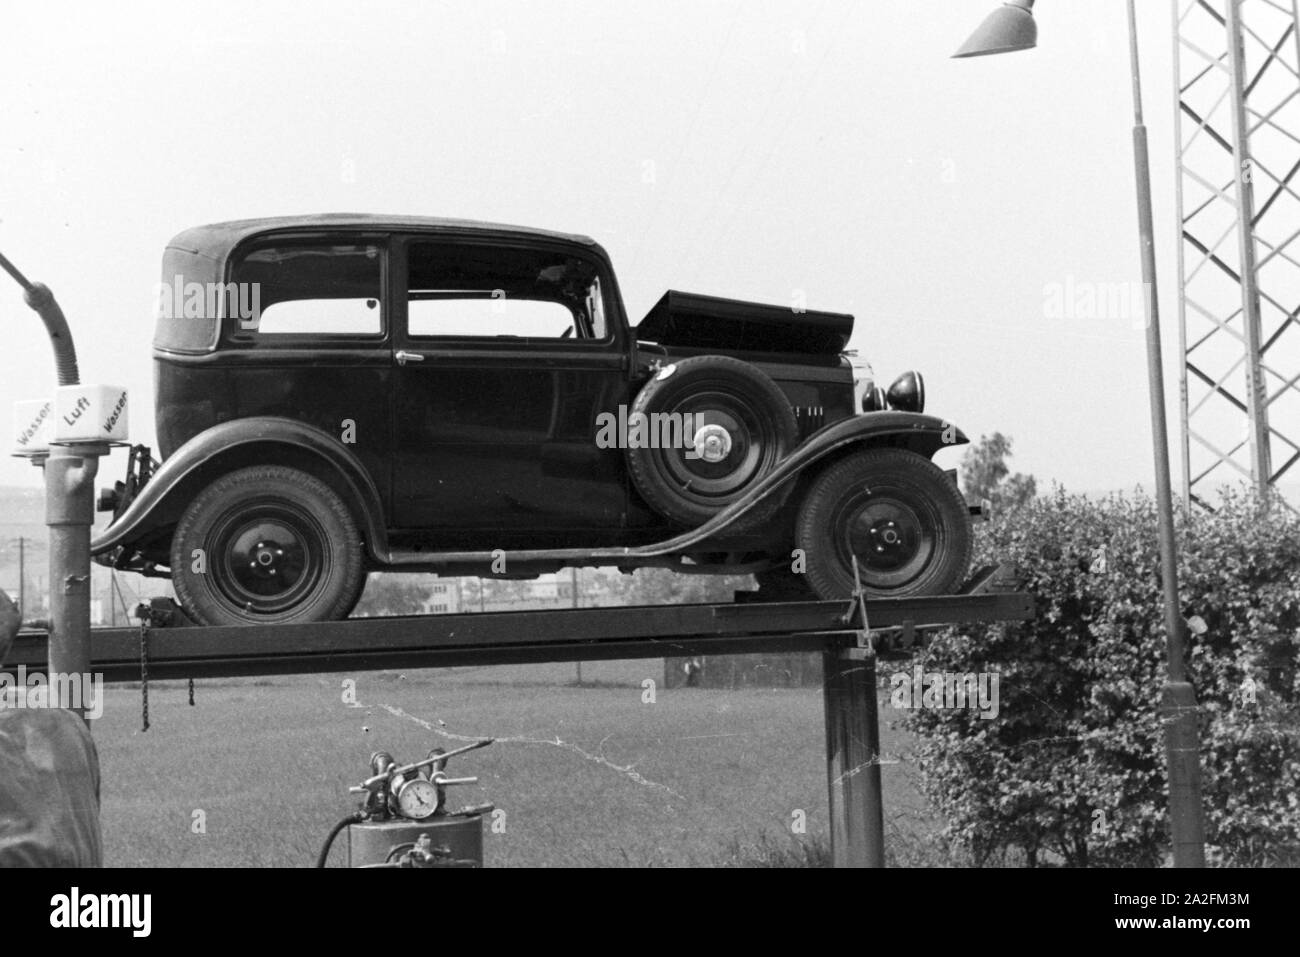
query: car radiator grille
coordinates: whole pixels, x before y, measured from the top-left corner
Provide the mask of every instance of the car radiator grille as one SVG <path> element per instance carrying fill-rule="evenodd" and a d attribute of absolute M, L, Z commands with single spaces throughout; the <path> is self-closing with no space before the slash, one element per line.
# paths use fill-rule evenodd
<path fill-rule="evenodd" d="M 825 423 L 825 408 L 821 406 L 792 406 L 798 427 L 800 442 L 821 428 Z"/>

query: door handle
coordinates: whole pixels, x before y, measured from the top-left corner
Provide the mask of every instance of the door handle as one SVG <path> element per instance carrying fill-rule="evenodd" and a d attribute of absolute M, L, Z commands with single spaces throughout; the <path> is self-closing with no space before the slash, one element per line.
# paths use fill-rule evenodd
<path fill-rule="evenodd" d="M 424 362 L 426 357 L 422 354 L 410 352 L 404 350 L 400 350 L 395 353 L 396 362 L 401 366 L 405 366 L 409 362 Z"/>

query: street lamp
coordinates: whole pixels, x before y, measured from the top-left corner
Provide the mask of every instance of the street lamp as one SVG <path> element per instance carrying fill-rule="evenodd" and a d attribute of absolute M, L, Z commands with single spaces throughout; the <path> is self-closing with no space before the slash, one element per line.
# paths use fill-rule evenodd
<path fill-rule="evenodd" d="M 1032 14 L 1033 0 L 1012 0 L 991 13 L 955 54 L 953 58 L 965 58 L 997 54 L 1035 48 L 1037 39 L 1037 25 Z"/>
<path fill-rule="evenodd" d="M 1197 705 L 1194 690 L 1186 678 L 1184 622 L 1179 605 L 1171 484 L 1157 293 L 1152 198 L 1147 133 L 1143 118 L 1135 7 L 1135 0 L 1127 0 L 1134 115 L 1134 149 L 1142 275 L 1148 299 L 1146 338 L 1158 516 L 1158 529 L 1166 632 L 1167 676 L 1162 698 L 1169 772 L 1169 802 L 1175 867 L 1203 867 L 1205 863 Z M 954 56 L 964 58 L 1035 48 L 1038 31 L 1032 13 L 1034 0 L 1010 0 L 986 19 Z"/>

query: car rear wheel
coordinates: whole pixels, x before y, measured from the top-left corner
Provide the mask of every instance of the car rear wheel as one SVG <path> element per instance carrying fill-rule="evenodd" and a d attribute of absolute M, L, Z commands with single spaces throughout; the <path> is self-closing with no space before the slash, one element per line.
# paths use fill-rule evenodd
<path fill-rule="evenodd" d="M 797 444 L 798 427 L 788 399 L 773 379 L 751 364 L 726 356 L 695 356 L 662 368 L 636 396 L 628 422 L 639 413 L 647 418 L 649 435 L 656 440 L 673 430 L 684 439 L 676 445 L 655 440 L 652 447 L 634 447 L 629 435 L 626 454 L 629 469 L 637 490 L 652 508 L 674 522 L 691 528 L 704 523 L 759 484 Z M 788 493 L 785 489 L 773 491 L 740 521 L 744 529 L 761 525 L 779 509 Z"/>
<path fill-rule="evenodd" d="M 828 468 L 814 480 L 802 502 L 796 528 L 797 543 L 806 555 L 808 583 L 824 601 L 847 597 L 854 592 L 853 561 L 856 557 L 859 579 L 866 594 L 876 597 L 902 597 L 951 593 L 962 583 L 970 563 L 972 540 L 968 508 L 955 483 L 939 468 L 921 455 L 901 449 L 872 449 L 853 454 Z"/>
<path fill-rule="evenodd" d="M 339 496 L 322 481 L 304 472 L 281 466 L 258 466 L 227 474 L 204 489 L 186 509 L 176 528 L 171 547 L 172 580 L 178 599 L 189 615 L 201 625 L 232 625 L 324 621 L 346 618 L 358 600 L 365 582 L 361 541 L 352 516 Z"/>

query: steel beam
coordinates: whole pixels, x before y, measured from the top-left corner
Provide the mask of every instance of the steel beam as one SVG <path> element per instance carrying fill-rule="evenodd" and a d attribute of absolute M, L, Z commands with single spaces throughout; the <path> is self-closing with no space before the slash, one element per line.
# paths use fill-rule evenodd
<path fill-rule="evenodd" d="M 858 627 L 845 619 L 847 602 L 797 602 L 604 608 L 355 619 L 337 622 L 267 626 L 152 628 L 148 637 L 148 666 L 150 678 L 196 678 L 378 670 L 402 668 L 818 650 L 852 641 Z M 921 628 L 953 623 L 1032 619 L 1034 612 L 1033 596 L 1017 592 L 873 601 L 866 603 L 871 629 Z M 102 674 L 106 682 L 140 680 L 141 635 L 137 627 L 93 630 L 91 672 Z M 19 634 L 5 664 L 34 672 L 45 669 L 46 634 L 28 630 Z"/>

